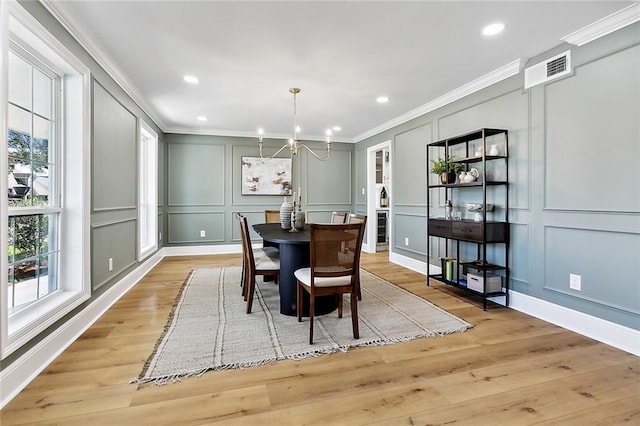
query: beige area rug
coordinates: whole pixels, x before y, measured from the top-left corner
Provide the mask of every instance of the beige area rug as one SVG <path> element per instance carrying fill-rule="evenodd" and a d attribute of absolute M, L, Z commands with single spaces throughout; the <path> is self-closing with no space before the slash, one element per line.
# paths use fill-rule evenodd
<path fill-rule="evenodd" d="M 337 318 L 337 311 L 315 318 L 314 345 L 308 345 L 309 323 L 306 317 L 299 323 L 296 318 L 279 314 L 279 300 L 277 284 L 258 280 L 252 313 L 247 316 L 240 288 L 241 269 L 238 267 L 195 269 L 186 281 L 179 295 L 164 332 L 140 375 L 133 383 L 153 382 L 160 384 L 186 377 L 202 374 L 207 371 L 256 366 L 284 359 L 300 360 L 307 357 L 347 350 L 351 347 L 387 345 L 423 337 L 432 337 L 464 331 L 472 325 L 435 306 L 427 301 L 365 271 L 361 270 L 362 298 L 358 305 L 360 322 L 360 339 L 353 339 L 349 306 L 349 295 L 345 296 L 344 318 Z"/>

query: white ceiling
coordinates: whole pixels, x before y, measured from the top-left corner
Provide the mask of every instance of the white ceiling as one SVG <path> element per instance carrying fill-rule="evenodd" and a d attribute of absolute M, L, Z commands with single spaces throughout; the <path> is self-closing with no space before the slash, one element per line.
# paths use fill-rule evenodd
<path fill-rule="evenodd" d="M 252 136 L 260 126 L 269 137 L 289 137 L 292 129 L 292 96 L 288 90 L 291 86 L 303 89 L 298 96 L 298 121 L 303 139 L 320 139 L 328 127 L 338 125 L 343 129 L 335 134 L 334 140 L 357 141 L 408 117 L 456 90 L 484 76 L 511 73 L 521 68 L 527 60 L 563 43 L 563 37 L 631 4 L 623 1 L 486 2 L 432 1 L 287 1 L 79 1 L 43 0 L 44 4 L 54 13 L 157 123 L 166 132 Z M 492 39 L 481 34 L 482 27 L 497 21 L 505 22 L 507 30 Z M 185 74 L 197 76 L 200 84 L 193 86 L 182 81 Z M 391 99 L 387 104 L 377 104 L 375 98 L 384 94 Z M 205 123 L 195 119 L 200 115 L 208 117 Z"/>

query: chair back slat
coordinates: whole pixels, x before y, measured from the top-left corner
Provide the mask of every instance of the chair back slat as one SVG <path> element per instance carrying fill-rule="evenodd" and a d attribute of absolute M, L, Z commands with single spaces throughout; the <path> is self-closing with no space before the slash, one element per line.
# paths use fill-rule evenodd
<path fill-rule="evenodd" d="M 280 223 L 280 211 L 278 210 L 265 210 L 265 223 Z"/>
<path fill-rule="evenodd" d="M 363 236 L 364 223 L 355 223 L 351 224 L 311 224 L 310 239 L 311 270 L 312 276 L 323 277 L 332 277 L 354 275 L 359 267 L 359 262 Z"/>
<path fill-rule="evenodd" d="M 368 216 L 364 215 L 354 214 L 349 214 L 347 218 L 346 223 L 365 223 Z"/>
<path fill-rule="evenodd" d="M 340 212 L 334 211 L 333 213 L 332 211 L 331 222 L 329 222 L 333 224 L 340 223 L 346 223 L 349 212 Z"/>

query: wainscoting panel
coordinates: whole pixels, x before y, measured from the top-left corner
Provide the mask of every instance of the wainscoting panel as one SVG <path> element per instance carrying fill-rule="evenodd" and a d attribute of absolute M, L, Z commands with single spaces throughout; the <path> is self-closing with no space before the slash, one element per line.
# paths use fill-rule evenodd
<path fill-rule="evenodd" d="M 91 257 L 92 289 L 96 290 L 136 263 L 136 219 L 126 219 L 124 220 L 114 221 L 95 224 L 91 226 Z M 113 269 L 109 272 L 109 259 L 113 259 L 112 263 Z"/>
<path fill-rule="evenodd" d="M 137 118 L 98 83 L 94 79 L 93 90 L 93 113 L 92 176 L 93 185 L 92 192 L 92 212 L 109 210 L 135 208 L 137 204 L 136 198 L 137 176 Z"/>
<path fill-rule="evenodd" d="M 640 276 L 640 234 L 635 234 L 585 229 L 577 229 L 546 226 L 544 236 L 544 288 L 562 293 L 569 296 L 635 314 L 639 314 L 637 307 L 640 299 L 640 288 L 637 284 Z M 569 274 L 581 275 L 581 291 L 572 290 L 569 286 Z"/>
<path fill-rule="evenodd" d="M 612 212 L 640 212 L 640 194 L 637 177 L 640 154 L 640 57 L 640 46 L 636 46 L 574 68 L 574 76 L 545 86 L 545 119 L 546 129 L 545 152 L 545 208 L 577 211 Z M 579 140 L 579 144 L 566 142 Z M 601 100 L 610 99 L 610 103 Z"/>
<path fill-rule="evenodd" d="M 225 145 L 182 143 L 170 143 L 168 149 L 168 206 L 225 206 L 225 201 L 226 174 L 225 159 Z"/>
<path fill-rule="evenodd" d="M 217 243 L 225 241 L 225 212 L 212 212 L 202 211 L 200 212 L 170 212 L 168 215 L 169 243 L 188 243 L 192 244 L 207 243 Z M 201 238 L 201 231 L 204 231 L 205 236 Z"/>

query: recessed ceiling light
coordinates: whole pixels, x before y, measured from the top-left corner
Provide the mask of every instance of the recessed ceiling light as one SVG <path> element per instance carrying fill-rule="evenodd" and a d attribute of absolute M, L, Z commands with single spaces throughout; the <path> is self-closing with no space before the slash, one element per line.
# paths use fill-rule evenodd
<path fill-rule="evenodd" d="M 184 77 L 184 81 L 191 84 L 197 84 L 199 81 L 197 77 L 189 75 L 185 75 Z"/>
<path fill-rule="evenodd" d="M 198 116 L 197 119 L 199 121 L 207 121 L 207 117 L 203 116 Z"/>
<path fill-rule="evenodd" d="M 333 131 L 341 131 L 341 127 L 339 126 L 334 126 L 332 127 Z"/>
<path fill-rule="evenodd" d="M 501 23 L 494 23 L 489 25 L 488 25 L 483 28 L 482 33 L 486 36 L 490 36 L 495 35 L 503 31 L 505 27 L 505 24 Z"/>
<path fill-rule="evenodd" d="M 389 102 L 389 98 L 386 96 L 380 96 L 375 100 L 379 103 L 385 103 Z"/>

